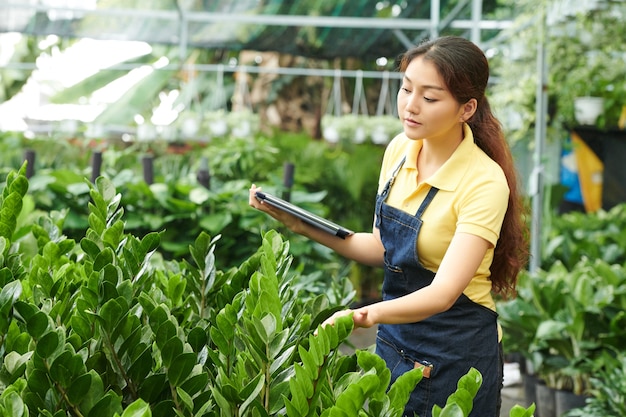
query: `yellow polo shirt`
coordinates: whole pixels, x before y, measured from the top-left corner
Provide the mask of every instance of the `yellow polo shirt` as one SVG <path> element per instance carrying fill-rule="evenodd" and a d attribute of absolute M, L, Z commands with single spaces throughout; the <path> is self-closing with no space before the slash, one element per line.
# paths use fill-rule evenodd
<path fill-rule="evenodd" d="M 406 160 L 397 175 L 386 201 L 387 204 L 414 215 L 431 187 L 440 189 L 422 216 L 423 224 L 418 238 L 416 250 L 423 267 L 436 272 L 455 233 L 460 232 L 469 233 L 486 239 L 491 245 L 472 280 L 463 293 L 474 301 L 495 311 L 495 304 L 491 294 L 490 267 L 493 257 L 493 248 L 497 242 L 508 203 L 509 190 L 506 178 L 500 166 L 483 152 L 474 142 L 473 134 L 468 125 L 464 125 L 464 139 L 449 159 L 425 183 L 417 184 L 417 157 L 423 145 L 423 140 L 411 140 L 402 133 L 392 140 L 385 151 L 379 182 L 379 194 L 399 163 L 406 154 Z"/>

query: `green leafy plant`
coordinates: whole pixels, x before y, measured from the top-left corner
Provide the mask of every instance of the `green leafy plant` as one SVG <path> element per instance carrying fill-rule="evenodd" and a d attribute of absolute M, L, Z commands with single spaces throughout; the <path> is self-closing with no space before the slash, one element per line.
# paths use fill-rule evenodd
<path fill-rule="evenodd" d="M 600 372 L 597 376 L 592 378 L 592 390 L 593 396 L 588 400 L 586 406 L 580 409 L 570 411 L 567 415 L 569 417 L 592 417 L 615 416 L 626 415 L 626 358 L 623 356 L 614 359 L 610 366 Z"/>
<path fill-rule="evenodd" d="M 0 240 L 2 244 L 0 308 L 3 335 L 0 341 L 0 411 L 2 416 L 24 416 L 36 413 L 43 416 L 153 416 L 336 415 L 351 415 L 356 409 L 360 415 L 399 415 L 422 372 L 414 370 L 396 381 L 387 391 L 391 374 L 380 357 L 364 350 L 347 357 L 336 348 L 349 336 L 354 322 L 346 316 L 331 326 L 319 326 L 324 319 L 351 300 L 353 293 L 334 290 L 334 297 L 322 295 L 304 297 L 296 284 L 298 275 L 290 271 L 289 245 L 274 230 L 266 233 L 257 252 L 239 266 L 224 272 L 216 268 L 215 248 L 218 238 L 201 233 L 190 248 L 190 260 L 164 261 L 159 255 L 160 233 L 152 232 L 139 238 L 125 232 L 121 196 L 110 181 L 102 177 L 89 186 L 89 227 L 79 243 L 62 235 L 59 225 L 44 215 L 30 230 L 39 250 L 32 260 L 22 256 L 14 238 L 22 202 L 28 183 L 22 171 L 8 175 L 0 209 Z M 475 385 L 461 381 L 459 388 L 474 395 L 480 384 L 475 372 L 468 377 Z M 469 399 L 466 394 L 459 394 L 447 406 Z"/>
<path fill-rule="evenodd" d="M 609 211 L 602 210 L 592 213 L 569 212 L 563 215 L 551 215 L 549 219 L 550 228 L 546 230 L 543 244 L 541 265 L 543 269 L 548 269 L 557 262 L 561 262 L 566 268 L 571 270 L 584 257 L 591 259 L 600 259 L 610 264 L 622 264 L 626 262 L 626 231 L 624 227 L 626 223 L 626 205 L 615 205 Z"/>
<path fill-rule="evenodd" d="M 520 279 L 517 299 L 498 305 L 507 348 L 521 353 L 533 363 L 535 371 L 552 388 L 569 390 L 577 394 L 587 394 L 591 386 L 590 379 L 599 371 L 606 368 L 616 353 L 626 348 L 626 339 L 620 329 L 626 324 L 624 312 L 626 305 L 626 272 L 621 265 L 610 265 L 600 260 L 593 261 L 585 257 L 570 270 L 558 263 L 546 271 L 540 270 L 534 273 L 525 273 Z"/>

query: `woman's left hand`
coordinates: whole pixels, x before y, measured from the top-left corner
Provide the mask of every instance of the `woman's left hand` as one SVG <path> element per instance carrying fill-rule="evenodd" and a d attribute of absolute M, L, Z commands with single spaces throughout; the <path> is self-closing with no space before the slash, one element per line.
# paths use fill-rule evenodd
<path fill-rule="evenodd" d="M 323 322 L 322 326 L 330 325 L 334 325 L 336 320 L 341 317 L 347 316 L 352 314 L 352 318 L 354 323 L 354 327 L 357 328 L 361 327 L 363 328 L 367 328 L 371 327 L 375 324 L 371 318 L 369 312 L 368 307 L 364 307 L 354 310 L 350 309 L 342 310 L 335 313 L 330 317 Z"/>

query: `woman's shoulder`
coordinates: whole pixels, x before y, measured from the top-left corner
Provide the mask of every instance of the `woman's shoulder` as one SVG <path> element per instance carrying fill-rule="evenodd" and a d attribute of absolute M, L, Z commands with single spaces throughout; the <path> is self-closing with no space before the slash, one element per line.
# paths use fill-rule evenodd
<path fill-rule="evenodd" d="M 471 159 L 475 170 L 477 170 L 487 177 L 497 181 L 507 182 L 506 177 L 503 170 L 501 166 L 489 156 L 479 147 L 475 145 L 473 156 Z"/>

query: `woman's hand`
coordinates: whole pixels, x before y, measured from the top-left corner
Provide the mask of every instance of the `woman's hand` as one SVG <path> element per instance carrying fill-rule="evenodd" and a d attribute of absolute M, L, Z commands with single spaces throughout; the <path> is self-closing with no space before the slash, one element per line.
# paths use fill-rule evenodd
<path fill-rule="evenodd" d="M 327 319 L 322 323 L 322 327 L 329 325 L 334 325 L 336 320 L 341 317 L 344 317 L 352 314 L 353 324 L 354 322 L 354 328 L 369 328 L 376 324 L 372 317 L 369 310 L 367 306 L 355 310 L 349 309 L 339 311 L 335 313 Z"/>
<path fill-rule="evenodd" d="M 262 191 L 261 187 L 257 188 L 255 184 L 252 184 L 249 193 L 249 204 L 250 206 L 266 213 L 285 225 L 290 230 L 296 233 L 300 233 L 302 226 L 301 220 L 290 214 L 282 210 L 277 209 L 268 204 L 266 204 L 258 200 L 255 195 L 257 191 Z"/>

